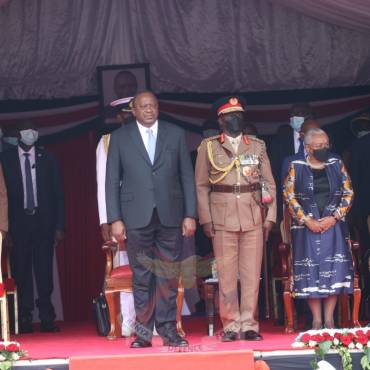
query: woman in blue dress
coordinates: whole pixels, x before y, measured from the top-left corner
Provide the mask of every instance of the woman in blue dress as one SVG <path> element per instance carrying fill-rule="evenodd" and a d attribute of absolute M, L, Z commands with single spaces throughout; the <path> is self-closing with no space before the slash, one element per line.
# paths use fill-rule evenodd
<path fill-rule="evenodd" d="M 323 130 L 316 128 L 308 131 L 304 138 L 306 154 L 305 159 L 293 161 L 284 184 L 284 198 L 292 218 L 291 231 L 293 250 L 293 284 L 292 291 L 295 298 L 307 299 L 313 318 L 313 329 L 320 329 L 322 325 L 322 301 L 324 308 L 324 324 L 326 328 L 334 328 L 334 322 L 333 315 L 338 295 L 343 293 L 347 294 L 353 292 L 353 273 L 352 260 L 349 242 L 349 235 L 345 217 L 349 210 L 353 199 L 353 192 L 350 179 L 341 159 L 329 152 L 329 138 Z"/>

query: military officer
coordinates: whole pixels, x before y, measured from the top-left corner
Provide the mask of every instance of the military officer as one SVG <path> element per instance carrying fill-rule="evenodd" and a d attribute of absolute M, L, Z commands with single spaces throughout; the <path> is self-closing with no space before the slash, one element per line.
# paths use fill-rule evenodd
<path fill-rule="evenodd" d="M 264 141 L 247 135 L 243 135 L 243 123 L 244 101 L 237 96 L 222 98 L 215 105 L 222 134 L 203 140 L 199 147 L 195 169 L 199 219 L 207 236 L 212 239 L 219 281 L 220 314 L 223 325 L 222 341 L 233 341 L 239 338 L 249 340 L 261 340 L 263 336 L 259 335 L 259 325 L 255 315 L 257 307 L 261 265 L 263 252 L 263 237 L 267 238 L 268 234 L 276 220 L 276 189 Z M 240 277 L 241 291 L 241 300 L 239 308 L 238 289 L 238 276 Z M 267 211 L 264 218 L 263 207 Z"/>

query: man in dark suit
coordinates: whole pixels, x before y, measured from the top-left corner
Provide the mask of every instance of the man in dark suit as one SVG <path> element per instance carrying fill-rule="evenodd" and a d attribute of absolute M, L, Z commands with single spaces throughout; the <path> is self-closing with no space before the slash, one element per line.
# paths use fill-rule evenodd
<path fill-rule="evenodd" d="M 285 179 L 288 174 L 291 162 L 295 160 L 301 159 L 305 160 L 306 156 L 306 154 L 305 149 L 302 150 L 297 152 L 296 154 L 286 157 L 283 162 L 281 169 L 281 184 L 283 187 L 284 181 Z M 304 140 L 304 137 L 307 131 L 311 129 L 318 128 L 320 128 L 320 125 L 316 120 L 312 119 L 308 119 L 304 121 L 300 130 L 300 136 L 301 140 Z"/>
<path fill-rule="evenodd" d="M 303 153 L 304 147 L 303 142 L 300 137 L 300 129 L 305 120 L 312 119 L 313 115 L 311 107 L 308 103 L 298 103 L 292 105 L 290 115 L 290 126 L 286 125 L 280 126 L 270 145 L 269 156 L 271 159 L 271 166 L 276 184 L 281 184 L 282 180 L 281 175 L 283 160 L 287 157 L 300 152 Z M 283 201 L 281 187 L 277 186 L 276 192 L 277 200 L 277 224 L 279 224 L 282 218 L 282 209 Z"/>
<path fill-rule="evenodd" d="M 150 347 L 154 323 L 165 345 L 178 346 L 185 346 L 189 343 L 177 334 L 176 327 L 176 301 L 178 282 L 178 271 L 157 271 L 160 266 L 179 261 L 183 236 L 190 237 L 195 233 L 196 200 L 193 170 L 183 130 L 164 121 L 158 121 L 158 101 L 151 92 L 142 92 L 134 98 L 132 109 L 136 122 L 122 127 L 112 134 L 109 149 L 106 176 L 106 198 L 108 222 L 112 224 L 112 235 L 120 242 L 127 239 L 129 261 L 133 271 L 133 285 L 136 316 L 136 339 L 131 343 L 132 348 Z M 153 268 L 149 268 L 142 260 L 152 261 Z"/>
<path fill-rule="evenodd" d="M 54 247 L 63 237 L 64 223 L 64 199 L 61 179 L 56 160 L 51 154 L 35 146 L 38 137 L 38 133 L 30 122 L 24 122 L 21 126 L 19 132 L 19 145 L 3 154 L 1 160 L 8 193 L 9 225 L 9 233 L 13 244 L 11 258 L 14 276 L 18 290 L 19 298 L 20 333 L 29 333 L 33 331 L 32 322 L 32 313 L 34 303 L 32 269 L 35 277 L 38 294 L 37 304 L 39 311 L 42 332 L 55 332 L 60 330 L 54 323 L 55 315 L 54 308 L 51 302 L 51 295 L 53 288 L 53 274 L 52 270 Z"/>

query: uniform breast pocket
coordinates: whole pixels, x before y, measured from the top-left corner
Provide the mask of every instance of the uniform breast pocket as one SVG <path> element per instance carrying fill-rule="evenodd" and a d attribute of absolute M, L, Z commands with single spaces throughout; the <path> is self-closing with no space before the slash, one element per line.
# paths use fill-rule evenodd
<path fill-rule="evenodd" d="M 226 202 L 216 201 L 213 200 L 211 203 L 211 208 L 210 206 L 211 211 L 211 215 L 213 224 L 216 225 L 224 226 L 225 224 L 226 210 L 227 204 Z"/>

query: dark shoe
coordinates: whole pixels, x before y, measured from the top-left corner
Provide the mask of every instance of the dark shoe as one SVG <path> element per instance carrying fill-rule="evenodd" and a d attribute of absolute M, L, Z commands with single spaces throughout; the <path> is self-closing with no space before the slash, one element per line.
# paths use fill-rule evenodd
<path fill-rule="evenodd" d="M 187 347 L 189 344 L 187 340 L 179 335 L 177 332 L 173 332 L 175 333 L 168 333 L 162 337 L 164 346 L 177 347 Z"/>
<path fill-rule="evenodd" d="M 143 348 L 152 347 L 152 343 L 138 337 L 131 343 L 130 347 L 133 348 Z"/>
<path fill-rule="evenodd" d="M 49 333 L 53 333 L 60 332 L 60 328 L 58 326 L 57 327 L 53 321 L 49 322 L 50 321 L 42 321 L 40 325 L 40 332 Z"/>
<path fill-rule="evenodd" d="M 31 322 L 21 322 L 19 325 L 19 333 L 22 334 L 26 334 L 33 333 L 33 326 Z"/>
<path fill-rule="evenodd" d="M 230 331 L 224 331 L 221 335 L 221 341 L 224 342 L 229 342 L 236 341 L 238 338 L 238 334 L 236 332 Z"/>
<path fill-rule="evenodd" d="M 259 341 L 263 339 L 263 338 L 260 334 L 253 330 L 249 330 L 241 333 L 241 339 L 251 341 Z"/>

